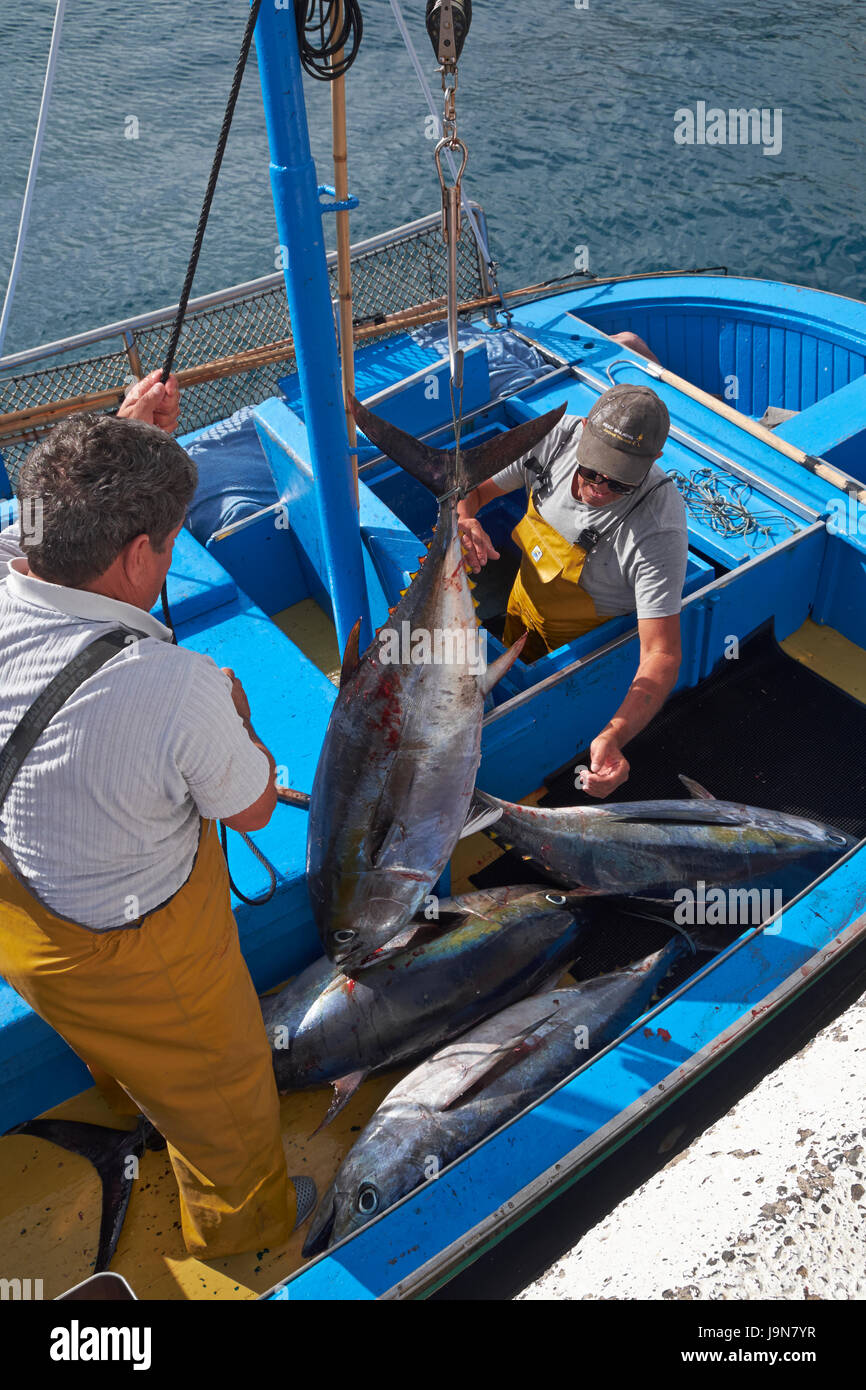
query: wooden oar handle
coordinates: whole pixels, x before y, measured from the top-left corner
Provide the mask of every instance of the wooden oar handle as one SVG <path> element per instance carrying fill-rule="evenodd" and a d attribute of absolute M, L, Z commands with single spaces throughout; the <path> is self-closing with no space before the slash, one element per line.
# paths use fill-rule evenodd
<path fill-rule="evenodd" d="M 801 449 L 775 434 L 760 423 L 667 369 L 653 363 L 640 363 L 640 369 L 674 387 L 682 393 L 697 401 L 798 464 L 805 467 L 838 489 L 855 496 L 861 503 L 866 503 L 866 489 L 858 491 L 850 479 L 823 460 L 807 454 Z"/>

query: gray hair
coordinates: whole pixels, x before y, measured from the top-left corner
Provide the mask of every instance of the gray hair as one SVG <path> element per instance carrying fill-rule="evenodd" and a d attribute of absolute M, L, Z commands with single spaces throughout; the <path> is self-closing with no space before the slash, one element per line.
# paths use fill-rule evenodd
<path fill-rule="evenodd" d="M 159 428 L 137 420 L 82 413 L 61 422 L 29 452 L 21 468 L 16 489 L 23 514 L 25 502 L 40 510 L 41 528 L 30 537 L 22 526 L 22 546 L 34 575 L 68 587 L 79 587 L 100 577 L 135 536 L 146 534 L 155 550 L 161 552 L 170 533 L 183 521 L 197 483 L 197 466 L 181 447 Z"/>

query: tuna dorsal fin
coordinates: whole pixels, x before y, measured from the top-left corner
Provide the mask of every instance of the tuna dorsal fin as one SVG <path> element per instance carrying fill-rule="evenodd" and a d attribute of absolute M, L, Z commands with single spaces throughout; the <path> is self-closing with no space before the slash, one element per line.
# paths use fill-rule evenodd
<path fill-rule="evenodd" d="M 554 1028 L 559 1009 L 555 1006 L 525 1028 L 466 1068 L 452 1090 L 438 1108 L 443 1111 L 449 1110 L 475 1095 L 496 1079 L 507 1072 L 540 1046 L 545 1035 Z"/>
<path fill-rule="evenodd" d="M 164 1147 L 162 1137 L 143 1116 L 133 1130 L 119 1130 L 78 1121 L 56 1120 L 35 1120 L 18 1126 L 8 1133 L 29 1135 L 44 1139 L 88 1159 L 97 1170 L 102 1184 L 102 1205 L 99 1240 L 94 1273 L 107 1270 L 115 1252 L 135 1180 L 129 1174 L 128 1157 L 141 1158 L 146 1148 Z"/>
<path fill-rule="evenodd" d="M 317 1134 L 330 1123 L 349 1101 L 363 1082 L 368 1073 L 366 1069 L 350 1073 L 333 1081 L 333 1088 L 334 1094 L 328 1110 L 322 1121 L 313 1133 Z"/>
<path fill-rule="evenodd" d="M 361 624 L 360 618 L 353 627 L 347 639 L 342 661 L 340 677 L 340 690 L 351 679 L 360 664 L 359 643 Z"/>
<path fill-rule="evenodd" d="M 523 633 L 511 647 L 486 668 L 486 670 L 479 680 L 479 685 L 482 695 L 486 695 L 507 672 L 520 655 L 529 633 Z"/>
<path fill-rule="evenodd" d="M 697 781 L 682 774 L 678 774 L 678 778 L 682 784 L 688 791 L 691 796 L 696 799 L 713 801 L 717 798 Z"/>

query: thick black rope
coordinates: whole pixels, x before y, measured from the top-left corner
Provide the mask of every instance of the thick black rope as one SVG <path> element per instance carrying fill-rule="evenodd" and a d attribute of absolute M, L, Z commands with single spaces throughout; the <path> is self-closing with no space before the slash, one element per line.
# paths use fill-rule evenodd
<path fill-rule="evenodd" d="M 175 320 L 163 368 L 161 380 L 165 385 L 171 372 L 196 269 L 218 177 L 249 52 L 262 0 L 253 0 L 250 10 L 215 153 Z"/>
<path fill-rule="evenodd" d="M 250 10 L 212 165 L 170 340 L 164 361 L 161 380 L 165 385 L 171 373 L 195 274 L 218 177 L 249 52 L 262 0 L 254 0 Z M 167 586 L 164 582 L 161 592 L 161 603 L 165 625 L 170 629 L 175 645 L 177 641 L 168 603 Z"/>
<path fill-rule="evenodd" d="M 250 10 L 212 165 L 170 341 L 166 354 L 161 378 L 162 384 L 166 383 L 171 373 L 195 274 L 218 177 L 262 0 L 253 0 Z M 240 891 L 229 873 L 229 881 L 236 895 L 247 904 L 256 905 L 267 902 L 276 891 L 277 877 L 272 865 L 248 836 L 243 834 L 248 846 L 268 872 L 271 882 L 265 894 L 255 898 L 248 897 Z M 164 621 L 171 631 L 175 644 L 177 639 L 170 614 L 167 596 L 167 586 L 164 582 L 161 593 Z M 228 852 L 226 826 L 221 825 L 221 837 L 222 847 L 228 869 Z"/>

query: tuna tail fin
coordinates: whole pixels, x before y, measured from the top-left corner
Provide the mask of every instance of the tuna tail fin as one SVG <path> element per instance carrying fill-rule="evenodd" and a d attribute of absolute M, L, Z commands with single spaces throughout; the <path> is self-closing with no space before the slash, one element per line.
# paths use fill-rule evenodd
<path fill-rule="evenodd" d="M 164 1147 L 164 1140 L 143 1116 L 133 1130 L 120 1130 L 82 1122 L 38 1119 L 15 1127 L 8 1134 L 25 1134 L 44 1139 L 88 1159 L 97 1170 L 102 1184 L 102 1206 L 99 1240 L 94 1272 L 106 1271 L 114 1255 L 127 1210 L 134 1180 L 130 1173 L 129 1158 L 140 1159 L 147 1148 L 155 1149 Z"/>
<path fill-rule="evenodd" d="M 566 404 L 536 419 L 521 424 L 461 453 L 460 458 L 460 476 L 458 480 L 456 451 L 433 448 L 372 413 L 350 393 L 349 402 L 356 423 L 370 441 L 385 454 L 424 485 L 439 499 L 459 485 L 462 496 L 536 447 L 544 437 L 562 419 Z"/>

